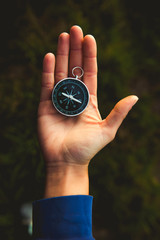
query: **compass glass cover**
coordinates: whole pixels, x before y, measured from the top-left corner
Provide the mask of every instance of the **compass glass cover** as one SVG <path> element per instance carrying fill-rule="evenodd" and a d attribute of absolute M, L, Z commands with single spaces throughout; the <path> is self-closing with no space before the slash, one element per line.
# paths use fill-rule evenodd
<path fill-rule="evenodd" d="M 88 104 L 89 100 L 89 93 L 87 88 L 85 84 L 81 81 L 77 79 L 71 78 L 67 78 L 58 82 L 54 88 L 52 94 L 52 101 L 56 109 L 62 114 L 68 116 L 74 116 L 78 115 L 84 111 Z"/>

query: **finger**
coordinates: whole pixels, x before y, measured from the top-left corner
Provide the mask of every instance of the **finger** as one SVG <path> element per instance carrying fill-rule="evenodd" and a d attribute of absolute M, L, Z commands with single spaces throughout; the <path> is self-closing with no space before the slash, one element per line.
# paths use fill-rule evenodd
<path fill-rule="evenodd" d="M 63 33 L 61 34 L 60 35 L 58 41 L 57 53 L 56 58 L 56 62 L 55 79 L 55 83 L 56 83 L 64 78 L 68 77 L 68 66 L 69 48 L 69 34 L 67 33 Z"/>
<path fill-rule="evenodd" d="M 40 101 L 44 101 L 49 100 L 51 99 L 51 95 L 54 84 L 54 74 L 55 62 L 55 58 L 54 54 L 50 53 L 47 53 L 44 58 L 43 63 L 43 70 L 42 75 L 41 90 Z"/>
<path fill-rule="evenodd" d="M 82 67 L 82 49 L 83 33 L 82 29 L 78 26 L 73 26 L 70 30 L 70 56 L 69 71 L 69 75 L 72 76 L 72 69 L 77 66 Z M 81 71 L 80 73 L 78 69 L 77 69 L 75 73 L 75 75 L 81 75 Z"/>
<path fill-rule="evenodd" d="M 119 127 L 126 116 L 131 109 L 136 103 L 138 101 L 138 97 L 134 95 L 130 96 L 129 96 L 123 99 L 117 103 L 111 112 L 104 121 L 103 124 L 105 129 L 106 127 L 107 133 L 109 133 L 111 138 L 115 138 L 114 137 Z"/>
<path fill-rule="evenodd" d="M 87 87 L 88 87 L 90 94 L 97 95 L 97 48 L 95 38 L 91 35 L 87 35 L 84 37 L 83 44 L 83 63 L 84 75 L 83 80 Z"/>

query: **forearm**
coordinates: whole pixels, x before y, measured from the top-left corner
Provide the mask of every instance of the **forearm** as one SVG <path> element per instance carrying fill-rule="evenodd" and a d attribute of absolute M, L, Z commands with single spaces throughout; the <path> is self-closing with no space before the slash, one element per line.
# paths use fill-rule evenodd
<path fill-rule="evenodd" d="M 62 166 L 46 167 L 46 182 L 45 187 L 44 198 L 48 198 L 61 196 L 78 195 L 89 195 L 89 183 L 88 170 L 88 166 L 86 165 L 64 164 Z"/>
<path fill-rule="evenodd" d="M 48 167 L 46 169 L 46 185 L 45 189 L 44 198 L 33 203 L 33 236 L 35 240 L 60 239 L 94 240 L 92 233 L 92 203 L 93 197 L 89 195 L 89 188 L 88 165 L 71 165 Z"/>

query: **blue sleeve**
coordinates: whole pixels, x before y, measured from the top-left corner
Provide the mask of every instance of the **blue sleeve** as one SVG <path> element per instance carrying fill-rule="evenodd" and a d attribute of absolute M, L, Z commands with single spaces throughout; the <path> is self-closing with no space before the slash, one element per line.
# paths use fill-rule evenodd
<path fill-rule="evenodd" d="M 57 197 L 39 200 L 33 203 L 33 236 L 35 240 L 59 240 L 57 239 L 66 240 L 94 240 L 92 233 L 92 207 L 93 197 L 88 195 L 74 195 L 72 196 L 67 196 Z"/>

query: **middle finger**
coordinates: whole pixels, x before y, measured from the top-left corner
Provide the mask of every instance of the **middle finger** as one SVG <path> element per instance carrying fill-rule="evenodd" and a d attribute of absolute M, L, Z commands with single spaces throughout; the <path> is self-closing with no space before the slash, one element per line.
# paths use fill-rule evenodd
<path fill-rule="evenodd" d="M 77 66 L 82 67 L 82 47 L 83 37 L 83 33 L 82 29 L 78 26 L 73 26 L 70 30 L 70 51 L 69 68 L 69 76 L 71 76 L 73 77 L 72 73 L 72 69 Z M 75 73 L 75 75 L 81 75 L 81 71 L 80 73 L 78 68 Z"/>

